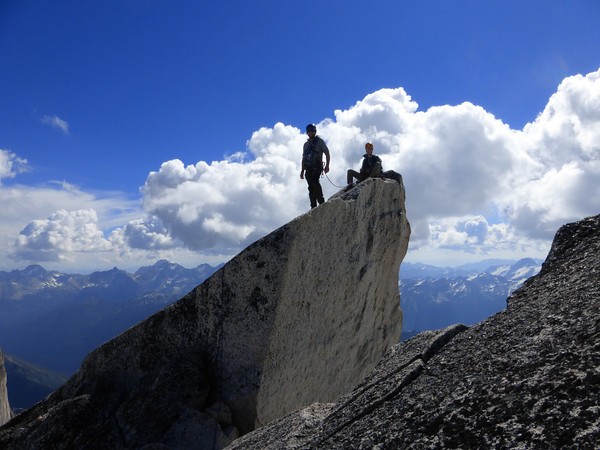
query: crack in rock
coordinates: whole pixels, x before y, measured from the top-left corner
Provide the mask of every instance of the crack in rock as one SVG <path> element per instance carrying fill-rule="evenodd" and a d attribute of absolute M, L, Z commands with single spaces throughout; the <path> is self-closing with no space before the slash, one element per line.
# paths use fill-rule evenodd
<path fill-rule="evenodd" d="M 406 346 L 411 346 L 410 342 L 398 344 L 391 349 L 383 360 L 395 359 L 399 356 L 404 360 L 408 357 L 407 363 L 400 361 L 393 371 L 386 373 L 380 373 L 377 366 L 372 375 L 366 379 L 351 393 L 341 399 L 337 406 L 327 415 L 322 424 L 323 438 L 319 442 L 325 441 L 345 427 L 367 415 L 387 401 L 393 398 L 420 376 L 429 361 L 438 353 L 457 335 L 468 329 L 465 325 L 457 324 L 438 331 L 427 332 L 413 338 L 413 340 L 426 340 L 421 346 L 421 351 L 407 352 Z"/>

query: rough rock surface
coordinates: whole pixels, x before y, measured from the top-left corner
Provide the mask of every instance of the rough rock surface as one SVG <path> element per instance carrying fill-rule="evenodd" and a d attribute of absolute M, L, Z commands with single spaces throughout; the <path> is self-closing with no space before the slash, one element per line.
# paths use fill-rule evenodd
<path fill-rule="evenodd" d="M 458 325 L 440 331 L 423 333 L 392 348 L 369 376 L 335 404 L 316 404 L 293 413 L 235 441 L 230 449 L 260 448 L 265 449 L 298 448 L 306 449 L 506 448 L 533 449 L 600 449 L 600 215 L 563 227 L 558 231 L 549 255 L 540 272 L 509 298 L 507 309 L 470 328 Z"/>
<path fill-rule="evenodd" d="M 9 404 L 7 389 L 7 381 L 6 372 L 4 364 L 4 356 L 0 348 L 0 425 L 6 424 L 11 417 L 12 413 Z"/>
<path fill-rule="evenodd" d="M 251 245 L 184 298 L 90 353 L 79 370 L 62 388 L 0 428 L 0 448 L 136 448 L 151 444 L 152 448 L 221 448 L 249 430 L 314 402 L 332 402 L 367 375 L 390 347 L 398 341 L 401 330 L 398 283 L 398 269 L 407 249 L 410 230 L 404 208 L 404 188 L 400 178 L 394 180 L 368 180 L 301 216 Z"/>

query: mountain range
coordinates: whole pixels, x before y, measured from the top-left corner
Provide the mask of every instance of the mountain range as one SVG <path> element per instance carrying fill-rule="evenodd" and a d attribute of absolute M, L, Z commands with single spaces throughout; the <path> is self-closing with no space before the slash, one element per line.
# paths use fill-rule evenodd
<path fill-rule="evenodd" d="M 529 278 L 540 271 L 542 260 L 527 258 L 518 261 L 502 260 L 489 260 L 454 268 L 447 267 L 443 268 L 417 263 L 402 263 L 400 271 L 400 281 L 401 303 L 403 311 L 403 339 L 422 331 L 439 329 L 457 323 L 472 325 L 506 308 L 506 298 Z"/>
<path fill-rule="evenodd" d="M 48 271 L 38 265 L 31 265 L 22 270 L 0 271 L 0 346 L 7 355 L 7 373 L 12 407 L 18 409 L 30 405 L 30 394 L 16 391 L 16 386 L 30 386 L 32 392 L 47 393 L 55 388 L 55 382 L 47 383 L 38 381 L 64 379 L 78 369 L 83 358 L 92 350 L 165 306 L 182 297 L 220 268 L 204 264 L 192 269 L 187 269 L 177 264 L 162 260 L 151 266 L 143 267 L 132 274 L 115 268 L 86 275 L 61 273 L 56 271 Z M 36 367 L 37 373 L 46 369 L 51 371 L 44 377 L 29 374 L 31 367 Z M 33 380 L 22 377 L 26 372 Z"/>
<path fill-rule="evenodd" d="M 186 294 L 220 268 L 204 264 L 190 270 L 164 259 L 151 266 L 142 267 L 132 274 L 115 268 L 87 275 L 69 274 L 46 270 L 37 264 L 21 270 L 0 273 L 0 346 L 5 350 L 9 393 L 12 407 L 17 411 L 30 406 L 60 386 L 79 366 L 84 356 L 103 343 Z M 509 294 L 540 270 L 541 260 L 524 259 L 519 261 L 503 260 L 487 260 L 479 263 L 456 267 L 439 267 L 418 263 L 402 263 L 400 273 L 401 306 L 404 312 L 402 340 L 422 331 L 438 329 L 454 323 L 473 324 L 503 309 Z"/>

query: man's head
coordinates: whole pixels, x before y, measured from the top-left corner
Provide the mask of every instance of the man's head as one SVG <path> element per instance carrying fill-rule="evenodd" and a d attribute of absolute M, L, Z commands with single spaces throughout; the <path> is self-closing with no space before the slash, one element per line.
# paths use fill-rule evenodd
<path fill-rule="evenodd" d="M 367 142 L 365 145 L 365 150 L 368 155 L 372 154 L 374 147 L 372 143 L 371 142 Z"/>
<path fill-rule="evenodd" d="M 308 124 L 306 127 L 306 132 L 311 138 L 315 136 L 317 130 L 315 125 L 313 124 Z"/>

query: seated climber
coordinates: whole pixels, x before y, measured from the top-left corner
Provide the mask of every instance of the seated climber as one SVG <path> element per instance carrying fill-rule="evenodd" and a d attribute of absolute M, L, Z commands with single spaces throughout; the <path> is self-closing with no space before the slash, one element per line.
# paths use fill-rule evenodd
<path fill-rule="evenodd" d="M 353 179 L 355 177 L 360 183 L 370 177 L 373 178 L 382 176 L 382 164 L 381 160 L 378 156 L 373 154 L 374 145 L 370 142 L 365 143 L 365 153 L 360 172 L 350 169 L 347 172 L 347 181 L 348 187 L 352 187 Z"/>

